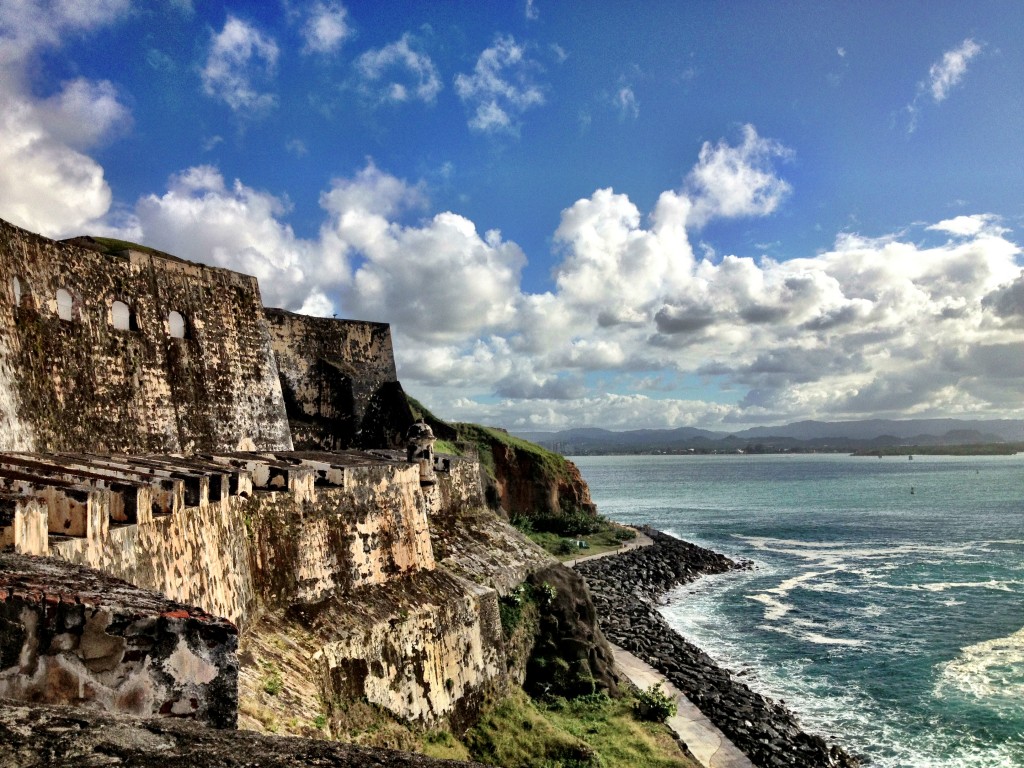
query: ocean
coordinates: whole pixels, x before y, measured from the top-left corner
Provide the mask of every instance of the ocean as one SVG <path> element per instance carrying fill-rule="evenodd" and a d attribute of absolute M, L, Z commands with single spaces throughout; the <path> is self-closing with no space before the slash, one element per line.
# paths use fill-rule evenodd
<path fill-rule="evenodd" d="M 685 636 L 760 692 L 787 703 L 807 728 L 886 768 L 989 768 L 1024 765 L 1024 457 L 888 457 L 884 459 L 831 455 L 626 456 L 574 457 L 602 515 L 624 523 L 644 523 L 730 556 L 754 561 L 755 570 L 707 578 L 676 590 L 662 614 Z"/>

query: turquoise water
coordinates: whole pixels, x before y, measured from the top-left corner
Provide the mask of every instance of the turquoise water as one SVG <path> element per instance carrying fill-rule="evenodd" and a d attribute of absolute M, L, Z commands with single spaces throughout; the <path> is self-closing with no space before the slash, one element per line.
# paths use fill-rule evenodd
<path fill-rule="evenodd" d="M 601 514 L 626 523 L 645 523 L 729 555 L 754 560 L 756 570 L 705 579 L 680 589 L 664 616 L 682 633 L 760 692 L 786 701 L 808 729 L 835 739 L 876 766 L 965 767 L 1024 766 L 1024 457 L 971 457 L 859 458 L 836 455 L 575 457 Z"/>

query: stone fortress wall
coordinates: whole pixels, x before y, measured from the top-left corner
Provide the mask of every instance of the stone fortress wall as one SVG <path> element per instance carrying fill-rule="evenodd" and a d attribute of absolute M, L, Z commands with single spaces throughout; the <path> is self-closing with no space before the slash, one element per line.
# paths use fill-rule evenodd
<path fill-rule="evenodd" d="M 477 462 L 453 457 L 432 457 L 428 447 L 414 458 L 394 449 L 413 419 L 395 372 L 389 328 L 383 324 L 311 318 L 263 308 L 255 278 L 150 252 L 101 253 L 74 243 L 58 243 L 0 222 L 0 576 L 12 569 L 4 558 L 43 554 L 162 594 L 176 604 L 151 611 L 151 619 L 120 620 L 99 586 L 67 621 L 46 607 L 69 597 L 52 586 L 55 565 L 33 575 L 32 557 L 19 560 L 15 570 L 38 588 L 0 589 L 0 696 L 38 695 L 39 688 L 21 684 L 43 667 L 62 671 L 67 702 L 138 714 L 147 709 L 231 726 L 237 704 L 206 701 L 236 685 L 238 671 L 233 652 L 209 658 L 203 632 L 167 623 L 167 617 L 196 621 L 186 604 L 231 621 L 243 632 L 273 610 L 305 615 L 319 648 L 312 660 L 324 700 L 362 697 L 402 718 L 437 723 L 507 672 L 496 590 L 437 563 L 429 528 L 430 517 L 484 504 Z M 133 649 L 98 664 L 88 656 L 97 648 Z M 379 450 L 364 453 L 339 449 L 373 438 Z M 161 636 L 138 643 L 138 620 Z M 193 692 L 169 703 L 171 689 Z"/>
<path fill-rule="evenodd" d="M 0 221 L 0 449 L 157 452 L 292 448 L 285 407 L 256 278 L 183 261 L 167 255 L 131 250 L 112 255 L 41 237 Z"/>

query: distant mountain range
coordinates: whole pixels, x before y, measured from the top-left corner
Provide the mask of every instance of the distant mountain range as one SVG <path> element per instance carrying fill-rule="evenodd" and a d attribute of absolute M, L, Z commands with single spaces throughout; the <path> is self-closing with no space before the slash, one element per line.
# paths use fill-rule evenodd
<path fill-rule="evenodd" d="M 624 453 L 736 452 L 823 451 L 849 451 L 905 445 L 935 446 L 940 445 L 965 445 L 1024 441 L 1024 420 L 976 420 L 940 419 L 895 420 L 873 419 L 861 421 L 835 422 L 803 421 L 781 426 L 753 428 L 730 433 L 687 427 L 672 429 L 652 429 L 614 431 L 598 428 L 582 428 L 551 432 L 514 432 L 518 436 L 567 455 Z"/>

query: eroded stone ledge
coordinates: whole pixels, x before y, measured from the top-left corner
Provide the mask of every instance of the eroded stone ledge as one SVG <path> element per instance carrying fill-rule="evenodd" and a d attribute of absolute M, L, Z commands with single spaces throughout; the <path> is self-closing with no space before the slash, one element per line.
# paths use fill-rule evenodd
<path fill-rule="evenodd" d="M 237 631 L 230 622 L 104 575 L 57 559 L 0 554 L 0 697 L 36 703 L 63 704 L 142 716 L 159 715 L 190 719 L 220 728 L 234 728 L 237 716 Z"/>

